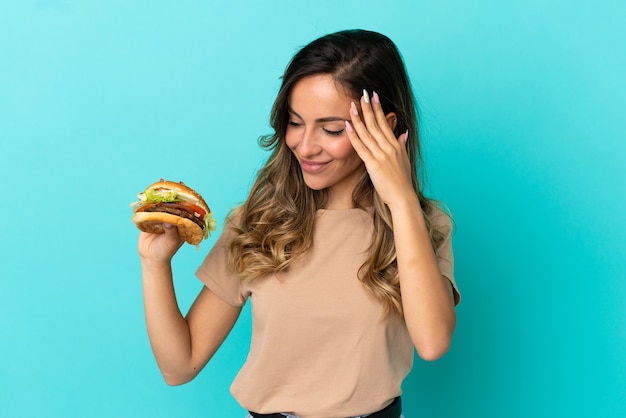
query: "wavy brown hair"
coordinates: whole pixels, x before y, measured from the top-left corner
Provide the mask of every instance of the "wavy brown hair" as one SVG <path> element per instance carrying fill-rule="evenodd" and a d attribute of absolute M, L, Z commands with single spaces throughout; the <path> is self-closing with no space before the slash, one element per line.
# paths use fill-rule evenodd
<path fill-rule="evenodd" d="M 412 183 L 424 214 L 434 249 L 444 237 L 444 232 L 432 227 L 431 216 L 434 202 L 423 195 L 424 168 L 418 133 L 417 110 L 410 83 L 402 58 L 395 45 L 388 37 L 375 32 L 360 30 L 348 30 L 327 35 L 312 42 L 298 51 L 289 64 L 282 78 L 282 84 L 273 106 L 270 122 L 275 133 L 260 138 L 260 145 L 271 152 L 268 161 L 261 169 L 246 201 L 231 217 L 231 227 L 235 232 L 230 243 L 229 264 L 244 281 L 254 280 L 268 275 L 286 271 L 291 263 L 311 247 L 316 210 L 324 207 L 328 192 L 312 190 L 304 182 L 299 164 L 285 142 L 288 119 L 289 96 L 294 85 L 303 78 L 315 75 L 330 75 L 347 94 L 358 101 L 364 88 L 378 92 L 384 113 L 394 112 L 398 118 L 394 132 L 396 137 L 409 130 L 408 150 L 412 171 Z M 389 210 L 372 185 L 369 175 L 365 172 L 355 189 L 352 198 L 355 207 L 365 209 L 373 207 L 372 216 L 374 231 L 369 250 L 370 255 L 359 271 L 359 277 L 366 289 L 383 304 L 386 312 L 402 313 L 402 306 L 391 215 Z"/>

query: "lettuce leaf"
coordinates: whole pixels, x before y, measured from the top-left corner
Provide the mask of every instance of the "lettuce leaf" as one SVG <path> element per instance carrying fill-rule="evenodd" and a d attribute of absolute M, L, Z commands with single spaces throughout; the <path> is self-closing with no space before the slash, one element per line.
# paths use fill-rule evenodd
<path fill-rule="evenodd" d="M 211 232 L 216 230 L 216 220 L 213 218 L 212 213 L 208 212 L 204 220 L 205 224 L 204 235 L 204 239 L 207 239 L 210 235 Z"/>
<path fill-rule="evenodd" d="M 145 198 L 147 203 L 152 203 L 175 202 L 180 202 L 184 200 L 179 197 L 175 191 L 167 190 L 163 190 L 165 189 L 159 190 L 149 189 L 144 191 Z"/>

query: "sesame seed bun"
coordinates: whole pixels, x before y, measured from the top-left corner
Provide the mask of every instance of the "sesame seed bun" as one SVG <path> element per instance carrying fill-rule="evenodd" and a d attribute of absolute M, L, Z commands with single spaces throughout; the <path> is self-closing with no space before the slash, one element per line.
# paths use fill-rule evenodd
<path fill-rule="evenodd" d="M 180 182 L 162 180 L 152 184 L 139 194 L 139 201 L 131 204 L 134 210 L 132 220 L 140 231 L 158 234 L 164 233 L 163 223 L 170 224 L 177 227 L 179 235 L 189 244 L 198 245 L 203 239 L 208 237 L 210 231 L 215 229 L 215 224 L 209 207 L 201 195 L 191 188 Z"/>

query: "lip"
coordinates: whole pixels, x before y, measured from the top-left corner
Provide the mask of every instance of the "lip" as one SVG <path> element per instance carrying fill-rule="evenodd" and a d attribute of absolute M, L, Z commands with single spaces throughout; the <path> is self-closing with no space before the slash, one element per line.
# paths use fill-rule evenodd
<path fill-rule="evenodd" d="M 304 172 L 311 173 L 318 173 L 326 168 L 326 166 L 330 163 L 328 162 L 323 162 L 303 160 L 299 160 L 299 161 L 301 168 Z"/>

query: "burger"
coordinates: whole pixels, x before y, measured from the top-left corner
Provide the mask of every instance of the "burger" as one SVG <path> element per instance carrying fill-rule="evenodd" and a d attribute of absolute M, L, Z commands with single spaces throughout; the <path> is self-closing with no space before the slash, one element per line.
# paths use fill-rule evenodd
<path fill-rule="evenodd" d="M 181 182 L 175 182 L 162 179 L 149 186 L 142 192 L 138 194 L 138 201 L 131 204 L 134 213 L 132 220 L 141 231 L 159 234 L 164 233 L 163 224 L 167 223 L 177 227 L 179 235 L 192 245 L 197 245 L 204 239 L 208 238 L 210 232 L 215 230 L 216 224 L 209 207 L 201 195 Z"/>

